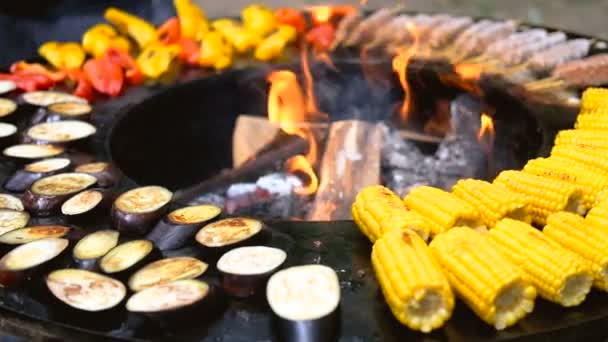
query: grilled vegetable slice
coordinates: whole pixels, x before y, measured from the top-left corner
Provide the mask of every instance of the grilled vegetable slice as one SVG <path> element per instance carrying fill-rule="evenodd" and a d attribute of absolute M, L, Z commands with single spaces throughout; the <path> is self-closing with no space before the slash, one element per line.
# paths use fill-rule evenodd
<path fill-rule="evenodd" d="M 29 190 L 25 192 L 23 198 L 24 204 L 28 211 L 38 216 L 47 216 L 59 211 L 62 204 L 74 194 L 83 190 L 95 184 L 96 178 L 90 175 L 81 173 L 64 173 L 45 177 L 34 182 Z"/>
<path fill-rule="evenodd" d="M 9 99 L 4 98 L 0 98 L 0 118 L 3 118 L 12 114 L 15 113 L 18 107 L 16 103 L 13 101 Z"/>
<path fill-rule="evenodd" d="M 178 209 L 171 212 L 160 221 L 150 233 L 147 238 L 155 243 L 160 250 L 170 250 L 180 248 L 187 244 L 190 241 L 202 224 L 217 217 L 221 213 L 221 209 L 212 205 L 197 205 Z"/>
<path fill-rule="evenodd" d="M 525 279 L 524 273 L 505 256 L 498 251 L 494 243 L 484 234 L 468 228 L 456 227 L 436 237 L 430 244 L 434 256 L 441 266 L 452 288 L 460 297 L 482 320 L 500 330 L 504 329 L 514 324 L 533 310 L 536 291 Z"/>
<path fill-rule="evenodd" d="M 385 187 L 379 186 L 370 186 L 363 189 L 356 197 L 355 202 L 352 207 L 352 214 L 357 226 L 373 243 L 385 233 L 394 229 L 403 230 L 410 229 L 418 233 L 424 240 L 428 239 L 429 234 L 431 230 L 429 222 L 422 216 L 408 209 L 397 195 Z"/>
<path fill-rule="evenodd" d="M 65 121 L 60 121 L 37 124 L 29 129 L 26 134 L 33 141 L 47 143 L 58 143 L 56 144 L 66 143 L 86 138 L 96 133 L 96 127 L 86 122 L 75 120 L 63 120 Z"/>
<path fill-rule="evenodd" d="M 115 227 L 122 233 L 140 235 L 147 233 L 152 226 L 162 217 L 166 208 L 172 197 L 172 193 L 165 188 L 158 186 L 148 186 L 133 189 L 122 194 L 115 200 L 112 209 L 112 219 Z"/>
<path fill-rule="evenodd" d="M 589 266 L 580 256 L 562 247 L 557 243 L 544 236 L 540 231 L 523 222 L 509 219 L 502 219 L 488 235 L 506 256 L 523 270 L 528 280 L 535 286 L 540 296 L 548 300 L 564 306 L 575 306 L 583 302 L 590 290 L 593 280 Z"/>
<path fill-rule="evenodd" d="M 104 256 L 103 256 L 99 262 L 99 267 L 104 273 L 111 274 L 115 277 L 122 279 L 126 279 L 131 274 L 141 267 L 154 260 L 158 255 L 154 247 L 153 243 L 147 240 L 134 240 L 120 244 L 115 247 Z"/>
<path fill-rule="evenodd" d="M 13 91 L 16 89 L 16 85 L 15 82 L 8 80 L 0 80 L 0 95 L 4 95 Z"/>
<path fill-rule="evenodd" d="M 207 264 L 197 259 L 190 257 L 175 257 L 158 260 L 144 267 L 131 276 L 128 283 L 130 289 L 136 292 L 151 287 L 182 279 L 193 279 L 198 277 L 204 273 L 208 268 Z"/>
<path fill-rule="evenodd" d="M 22 228 L 26 226 L 31 216 L 26 212 L 22 211 L 18 211 L 10 209 L 0 209 L 0 236 L 8 232 L 13 230 Z"/>
<path fill-rule="evenodd" d="M 89 120 L 92 109 L 91 105 L 86 103 L 74 102 L 61 102 L 59 103 L 55 103 L 47 107 L 48 114 L 47 115 L 46 121 L 50 122 L 70 119 L 74 119 L 86 121 Z"/>
<path fill-rule="evenodd" d="M 221 283 L 222 287 L 226 293 L 232 296 L 244 298 L 255 295 L 263 291 L 267 280 L 286 260 L 287 254 L 281 249 L 262 246 L 252 246 L 250 247 L 243 247 L 234 249 L 224 254 L 217 262 L 217 268 L 221 273 Z"/>
<path fill-rule="evenodd" d="M 107 216 L 111 203 L 112 193 L 98 189 L 90 189 L 79 193 L 70 198 L 61 205 L 61 212 L 69 221 L 76 222 L 85 223 L 89 221 L 97 220 L 98 218 Z"/>
<path fill-rule="evenodd" d="M 85 270 L 73 269 L 61 269 L 51 272 L 46 279 L 46 284 L 51 293 L 58 299 L 64 303 L 76 309 L 91 312 L 98 312 L 108 310 L 115 307 L 122 302 L 126 295 L 126 287 L 119 281 L 106 276 Z"/>
<path fill-rule="evenodd" d="M 0 285 L 5 286 L 12 286 L 17 284 L 27 277 L 32 277 L 37 274 L 42 273 L 53 264 L 52 261 L 58 260 L 60 255 L 67 249 L 69 242 L 67 239 L 55 238 L 47 238 L 38 240 L 18 246 L 9 252 L 0 259 Z"/>
<path fill-rule="evenodd" d="M 71 163 L 69 159 L 65 158 L 52 158 L 28 164 L 22 169 L 17 171 L 6 181 L 5 186 L 6 189 L 13 192 L 22 192 L 26 190 L 37 180 L 46 176 L 52 175 L 67 169 Z"/>
<path fill-rule="evenodd" d="M 88 102 L 83 98 L 66 93 L 54 91 L 31 91 L 33 92 L 28 92 L 21 95 L 20 100 L 24 103 L 32 106 L 41 107 L 47 107 L 53 104 L 58 103 L 73 102 L 84 103 Z"/>
<path fill-rule="evenodd" d="M 340 288 L 337 275 L 333 269 L 323 265 L 305 265 L 288 268 L 276 273 L 269 279 L 266 290 L 267 300 L 275 316 L 277 332 L 281 341 L 333 341 L 337 332 L 338 308 L 340 301 Z"/>
<path fill-rule="evenodd" d="M 119 234 L 117 231 L 111 230 L 101 230 L 90 234 L 81 239 L 74 247 L 72 253 L 73 258 L 76 265 L 79 268 L 90 270 L 98 270 L 98 261 L 118 244 Z"/>
<path fill-rule="evenodd" d="M 64 148 L 59 146 L 51 145 L 24 144 L 10 146 L 2 151 L 5 156 L 20 159 L 36 159 L 52 157 L 56 156 L 64 152 Z"/>
<path fill-rule="evenodd" d="M 248 218 L 228 218 L 207 225 L 200 229 L 196 235 L 196 241 L 208 250 L 222 253 L 228 249 L 238 247 L 244 244 L 254 244 L 258 238 L 262 238 L 263 225 L 260 221 Z"/>
<path fill-rule="evenodd" d="M 12 195 L 6 194 L 0 194 L 0 209 L 9 209 L 19 211 L 23 211 L 24 209 L 23 205 L 20 199 Z"/>
<path fill-rule="evenodd" d="M 8 123 L 0 122 L 0 146 L 5 147 L 11 144 L 15 139 L 15 135 L 17 132 L 17 128 L 15 125 Z"/>
<path fill-rule="evenodd" d="M 404 231 L 394 230 L 387 233 L 374 244 L 372 254 L 372 264 L 385 299 L 393 314 L 402 324 L 406 325 L 411 329 L 427 333 L 434 329 L 441 327 L 451 316 L 454 305 L 454 296 L 449 285 L 431 251 L 420 237 L 413 232 L 408 230 Z"/>
<path fill-rule="evenodd" d="M 57 225 L 49 225 L 45 226 L 35 226 L 13 230 L 2 235 L 0 235 L 0 243 L 10 245 L 19 245 L 46 238 L 61 238 L 66 236 L 71 230 L 71 228 Z"/>
<path fill-rule="evenodd" d="M 104 162 L 93 162 L 80 165 L 75 169 L 75 172 L 80 172 L 90 174 L 94 176 L 98 179 L 98 186 L 105 188 L 111 187 L 119 183 L 121 177 L 120 172 L 116 167 L 110 163 Z"/>

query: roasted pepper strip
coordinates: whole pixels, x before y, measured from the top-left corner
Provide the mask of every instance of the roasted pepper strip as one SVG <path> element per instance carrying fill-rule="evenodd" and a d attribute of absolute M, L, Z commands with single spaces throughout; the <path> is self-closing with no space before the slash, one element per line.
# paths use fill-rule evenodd
<path fill-rule="evenodd" d="M 85 59 L 85 53 L 81 46 L 77 43 L 71 42 L 66 43 L 52 42 L 47 42 L 40 46 L 38 53 L 44 58 L 54 67 L 58 69 L 77 69 L 81 67 Z"/>
<path fill-rule="evenodd" d="M 198 43 L 190 39 L 186 38 L 181 38 L 178 43 L 181 47 L 181 51 L 179 57 L 182 62 L 192 65 L 199 65 L 200 55 L 200 51 L 201 49 Z"/>
<path fill-rule="evenodd" d="M 106 52 L 105 56 L 111 61 L 116 64 L 117 64 L 123 68 L 125 72 L 125 77 L 128 83 L 132 85 L 137 85 L 142 84 L 145 80 L 145 78 L 134 59 L 128 54 L 118 49 L 114 48 L 109 48 Z"/>
<path fill-rule="evenodd" d="M 105 19 L 114 25 L 121 31 L 133 38 L 142 49 L 151 43 L 157 40 L 158 36 L 155 27 L 150 23 L 141 18 L 138 17 L 121 10 L 112 7 L 107 9 L 104 15 Z"/>
<path fill-rule="evenodd" d="M 0 74 L 0 80 L 8 80 L 13 81 L 18 89 L 25 91 L 45 90 L 53 87 L 55 83 L 52 79 L 45 75 L 41 74 Z"/>
<path fill-rule="evenodd" d="M 274 31 L 277 25 L 275 17 L 273 12 L 265 6 L 257 4 L 253 4 L 244 8 L 241 13 L 244 27 L 248 30 L 253 32 L 259 36 L 263 37 Z"/>
<path fill-rule="evenodd" d="M 44 66 L 40 64 L 36 63 L 28 63 L 24 61 L 19 61 L 11 65 L 10 72 L 14 74 L 29 75 L 35 74 L 36 75 L 43 75 L 47 77 L 55 82 L 60 82 L 64 80 L 66 76 L 65 72 L 59 71 L 52 71 L 48 69 Z"/>
<path fill-rule="evenodd" d="M 297 37 L 297 33 L 295 28 L 291 26 L 285 25 L 281 25 L 277 31 L 263 40 L 257 47 L 255 51 L 255 58 L 262 61 L 268 61 L 277 57 L 282 53 L 286 45 Z"/>
<path fill-rule="evenodd" d="M 76 69 L 72 69 L 67 72 L 67 77 L 71 80 L 76 83 L 76 87 L 74 91 L 73 90 L 73 95 L 81 97 L 86 99 L 91 102 L 94 98 L 94 90 L 92 85 L 83 71 Z"/>
<path fill-rule="evenodd" d="M 157 33 L 160 41 L 165 45 L 178 43 L 181 35 L 180 24 L 178 17 L 172 17 L 166 21 L 158 28 Z"/>
<path fill-rule="evenodd" d="M 180 54 L 181 50 L 180 45 L 164 45 L 160 43 L 152 43 L 138 56 L 136 63 L 139 68 L 146 77 L 154 79 L 158 79 L 171 70 L 172 64 Z"/>
<path fill-rule="evenodd" d="M 200 52 L 200 57 L 199 62 L 201 66 L 214 68 L 218 70 L 224 69 L 231 65 L 232 61 L 232 48 L 224 39 L 223 35 L 218 32 L 212 31 L 206 35 L 202 42 Z"/>
<path fill-rule="evenodd" d="M 316 52 L 320 52 L 327 51 L 331 46 L 334 39 L 335 33 L 334 27 L 330 24 L 323 24 L 313 28 L 306 34 L 305 39 L 307 42 L 311 44 Z"/>
<path fill-rule="evenodd" d="M 105 51 L 111 47 L 118 49 L 125 52 L 129 52 L 130 48 L 130 43 L 128 39 L 119 35 L 114 28 L 106 24 L 96 24 L 85 32 L 82 39 L 82 44 L 84 51 L 96 57 L 104 55 Z"/>
<path fill-rule="evenodd" d="M 179 20 L 181 31 L 181 36 L 196 41 L 200 41 L 209 30 L 209 24 L 204 11 L 190 0 L 175 0 L 174 4 Z"/>
<path fill-rule="evenodd" d="M 86 76 L 90 81 L 95 90 L 100 93 L 112 96 L 116 96 L 120 94 L 123 88 L 124 80 L 123 70 L 120 65 L 112 62 L 109 58 L 103 57 L 88 60 L 84 65 L 83 69 Z"/>
<path fill-rule="evenodd" d="M 260 43 L 261 39 L 255 32 L 247 30 L 241 25 L 234 21 L 229 19 L 220 19 L 213 22 L 212 26 L 217 32 L 221 33 L 226 40 L 232 44 L 239 53 L 244 53 L 256 47 Z"/>
<path fill-rule="evenodd" d="M 275 10 L 275 18 L 278 24 L 288 25 L 294 27 L 298 33 L 303 33 L 306 29 L 306 20 L 302 12 L 295 9 L 287 8 L 283 8 Z"/>

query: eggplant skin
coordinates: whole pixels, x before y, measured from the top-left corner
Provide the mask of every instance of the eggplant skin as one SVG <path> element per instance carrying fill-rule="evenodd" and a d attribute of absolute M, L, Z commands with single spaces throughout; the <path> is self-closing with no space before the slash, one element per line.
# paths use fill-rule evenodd
<path fill-rule="evenodd" d="M 32 190 L 28 190 L 23 194 L 22 200 L 27 211 L 36 216 L 42 217 L 46 216 L 50 216 L 60 212 L 61 205 L 71 196 L 69 195 L 57 195 L 51 196 L 36 194 Z"/>
<path fill-rule="evenodd" d="M 24 170 L 17 170 L 12 176 L 8 178 L 4 185 L 4 188 L 9 191 L 19 193 L 26 191 L 35 181 L 41 179 L 45 174 L 38 173 L 34 173 Z"/>
<path fill-rule="evenodd" d="M 165 212 L 167 207 L 166 205 L 156 211 L 143 213 L 127 213 L 117 208 L 113 204 L 111 212 L 111 217 L 113 225 L 121 234 L 136 236 L 142 236 L 148 233 L 149 231 Z"/>
<path fill-rule="evenodd" d="M 147 238 L 155 243 L 155 244 L 161 251 L 178 249 L 183 247 L 189 243 L 200 227 L 200 224 L 176 224 L 169 221 L 166 217 L 159 221 L 152 231 L 148 234 Z"/>
<path fill-rule="evenodd" d="M 284 319 L 274 314 L 273 321 L 274 331 L 280 341 L 299 342 L 308 342 L 312 341 L 319 342 L 328 342 L 336 340 L 340 329 L 340 321 L 339 317 L 340 309 L 339 307 L 328 315 L 319 319 L 311 320 L 296 321 Z"/>
<path fill-rule="evenodd" d="M 76 167 L 75 171 L 89 174 L 97 178 L 97 185 L 102 188 L 110 188 L 115 186 L 119 184 L 122 178 L 122 174 L 119 169 L 110 163 L 100 162 L 93 162 L 80 165 Z M 104 165 L 100 169 L 100 165 Z"/>

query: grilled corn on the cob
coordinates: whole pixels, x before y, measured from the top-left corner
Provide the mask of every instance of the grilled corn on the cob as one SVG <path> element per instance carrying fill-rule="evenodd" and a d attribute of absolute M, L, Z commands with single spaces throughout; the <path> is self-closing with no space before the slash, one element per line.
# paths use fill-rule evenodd
<path fill-rule="evenodd" d="M 592 149 L 603 150 L 608 149 L 608 139 L 606 139 L 606 135 L 604 131 L 582 130 L 574 130 L 563 130 L 558 133 L 555 140 L 555 146 L 563 146 L 563 145 L 588 149 Z"/>
<path fill-rule="evenodd" d="M 411 229 L 420 235 L 425 242 L 428 238 L 430 230 L 428 220 L 416 213 L 408 209 L 400 198 L 387 188 L 380 186 L 370 186 L 365 188 L 358 194 L 352 207 L 352 214 L 356 224 L 363 233 L 373 242 L 374 242 L 385 233 L 395 229 L 400 230 Z"/>
<path fill-rule="evenodd" d="M 496 247 L 486 234 L 463 227 L 457 227 L 435 237 L 430 246 L 437 260 L 442 267 L 447 278 L 453 289 L 474 312 L 482 319 L 499 330 L 503 329 L 514 324 L 533 310 L 536 291 L 524 278 L 522 271 L 498 251 Z"/>
<path fill-rule="evenodd" d="M 548 300 L 564 306 L 574 306 L 583 302 L 591 287 L 592 283 L 591 271 L 586 262 L 578 255 L 564 248 L 544 235 L 537 229 L 523 222 L 510 219 L 502 219 L 489 233 L 490 238 L 498 245 L 500 250 L 514 263 L 522 268 L 526 279 L 535 286 L 540 296 Z"/>
<path fill-rule="evenodd" d="M 592 112 L 598 109 L 608 109 L 608 89 L 604 88 L 589 88 L 583 92 L 581 103 L 581 113 Z"/>
<path fill-rule="evenodd" d="M 531 222 L 531 213 L 525 197 L 509 190 L 501 186 L 495 185 L 484 181 L 472 179 L 465 179 L 457 182 L 452 191 L 455 195 L 471 205 L 477 210 L 486 225 L 490 228 L 494 226 L 496 222 L 505 217 L 513 218 L 527 222 Z"/>
<path fill-rule="evenodd" d="M 600 173 L 608 171 L 608 157 L 606 156 L 606 152 L 598 149 L 573 146 L 565 146 L 555 146 L 551 152 L 551 157 L 555 159 L 565 159 L 585 166 L 591 168 Z"/>
<path fill-rule="evenodd" d="M 417 234 L 409 230 L 402 231 L 392 230 L 384 235 L 374 244 L 371 257 L 373 267 L 386 301 L 395 317 L 403 324 L 412 329 L 421 331 L 426 333 L 443 325 L 450 318 L 454 305 L 454 297 L 450 287 L 430 249 Z"/>
<path fill-rule="evenodd" d="M 502 171 L 492 183 L 504 186 L 514 192 L 524 195 L 530 207 L 533 221 L 544 226 L 547 217 L 552 213 L 560 211 L 568 211 L 583 215 L 586 209 L 583 203 L 583 199 L 582 190 L 577 186 L 558 180 L 529 174 L 519 171 Z"/>
<path fill-rule="evenodd" d="M 431 222 L 431 232 L 434 236 L 456 226 L 464 226 L 474 228 L 479 228 L 484 226 L 479 215 L 473 206 L 452 194 L 437 188 L 426 186 L 419 186 L 411 191 L 405 198 L 404 202 L 407 207 L 424 216 Z"/>
<path fill-rule="evenodd" d="M 608 230 L 596 229 L 586 224 L 584 219 L 581 216 L 565 212 L 558 212 L 548 217 L 547 224 L 543 230 L 543 234 L 567 249 L 576 253 L 581 256 L 588 262 L 594 278 L 594 285 L 599 288 L 604 290 L 608 290 Z"/>

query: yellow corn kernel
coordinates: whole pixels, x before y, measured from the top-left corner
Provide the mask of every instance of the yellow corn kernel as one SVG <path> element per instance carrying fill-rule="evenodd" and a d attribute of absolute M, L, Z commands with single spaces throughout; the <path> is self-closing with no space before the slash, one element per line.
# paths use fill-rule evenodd
<path fill-rule="evenodd" d="M 358 194 L 352 207 L 352 214 L 355 222 L 361 231 L 373 242 L 389 231 L 394 230 L 412 230 L 419 234 L 423 240 L 427 241 L 430 231 L 430 224 L 424 217 L 406 208 L 404 204 L 399 197 L 387 188 L 380 186 L 370 186 L 365 188 Z"/>
<path fill-rule="evenodd" d="M 551 240 L 538 230 L 526 223 L 510 219 L 502 219 L 489 233 L 490 238 L 496 243 L 500 251 L 523 270 L 526 278 L 537 290 L 541 297 L 564 306 L 575 306 L 583 302 L 591 287 L 593 278 L 587 263 L 578 255 L 562 247 L 557 243 Z"/>
<path fill-rule="evenodd" d="M 599 131 L 608 129 L 608 115 L 600 113 L 599 114 L 597 110 L 593 110 L 595 111 L 585 114 L 578 114 L 577 120 L 575 124 L 575 128 L 579 130 L 599 130 Z"/>
<path fill-rule="evenodd" d="M 589 224 L 597 229 L 608 230 L 608 207 L 601 205 L 602 206 L 597 206 L 591 209 L 587 214 L 585 220 Z"/>
<path fill-rule="evenodd" d="M 528 161 L 523 170 L 524 172 L 544 177 L 561 180 L 577 186 L 582 189 L 584 202 L 585 206 L 589 208 L 595 203 L 596 195 L 608 185 L 608 175 L 595 169 L 591 169 L 580 164 L 563 159 L 551 158 L 539 158 Z"/>
<path fill-rule="evenodd" d="M 582 190 L 578 187 L 569 183 L 554 179 L 529 174 L 519 171 L 502 171 L 496 178 L 493 183 L 504 186 L 514 192 L 524 195 L 531 210 L 533 222 L 544 225 L 547 217 L 551 214 L 560 211 L 567 211 L 576 213 L 581 215 L 585 213 L 587 208 L 584 206 Z"/>
<path fill-rule="evenodd" d="M 402 231 L 394 230 L 387 233 L 374 244 L 371 257 L 374 270 L 385 299 L 395 317 L 403 324 L 412 329 L 427 333 L 434 329 L 441 327 L 450 317 L 454 306 L 454 296 L 448 283 L 430 249 L 417 234 L 409 230 Z"/>
<path fill-rule="evenodd" d="M 551 152 L 551 158 L 558 159 L 566 159 L 592 169 L 600 173 L 604 173 L 608 172 L 608 157 L 606 156 L 606 152 L 598 149 L 573 146 L 555 146 Z"/>
<path fill-rule="evenodd" d="M 562 130 L 557 135 L 555 141 L 555 146 L 560 146 L 564 145 L 581 148 L 590 149 L 604 150 L 608 149 L 608 140 L 605 133 L 606 132 L 589 130 Z"/>
<path fill-rule="evenodd" d="M 483 222 L 474 207 L 456 196 L 452 194 L 437 188 L 426 186 L 419 186 L 414 189 L 405 197 L 404 202 L 407 207 L 427 218 L 431 224 L 431 232 L 434 236 L 456 226 L 466 226 L 476 229 L 484 226 Z"/>
<path fill-rule="evenodd" d="M 598 109 L 608 109 L 608 89 L 604 88 L 589 88 L 584 91 L 581 100 L 581 113 L 593 112 Z M 608 111 L 605 112 L 608 113 Z"/>
<path fill-rule="evenodd" d="M 608 230 L 598 230 L 586 224 L 584 219 L 580 216 L 575 214 L 564 212 L 558 212 L 548 217 L 547 224 L 543 230 L 543 234 L 559 244 L 563 247 L 581 256 L 588 262 L 594 278 L 594 285 L 599 288 L 604 290 L 608 290 Z"/>
<path fill-rule="evenodd" d="M 523 272 L 506 257 L 498 251 L 494 244 L 488 237 L 488 233 L 481 233 L 466 227 L 456 227 L 439 235 L 431 242 L 430 246 L 436 259 L 441 266 L 452 288 L 463 301 L 483 320 L 497 329 L 501 330 L 514 324 L 533 310 L 536 291 L 524 278 Z"/>
<path fill-rule="evenodd" d="M 457 182 L 452 189 L 453 194 L 460 198 L 474 207 L 480 215 L 487 227 L 491 228 L 502 218 L 507 217 L 529 222 L 532 220 L 530 209 L 525 197 L 519 194 L 513 192 L 501 186 L 491 184 L 484 181 L 472 179 L 465 179 Z"/>

